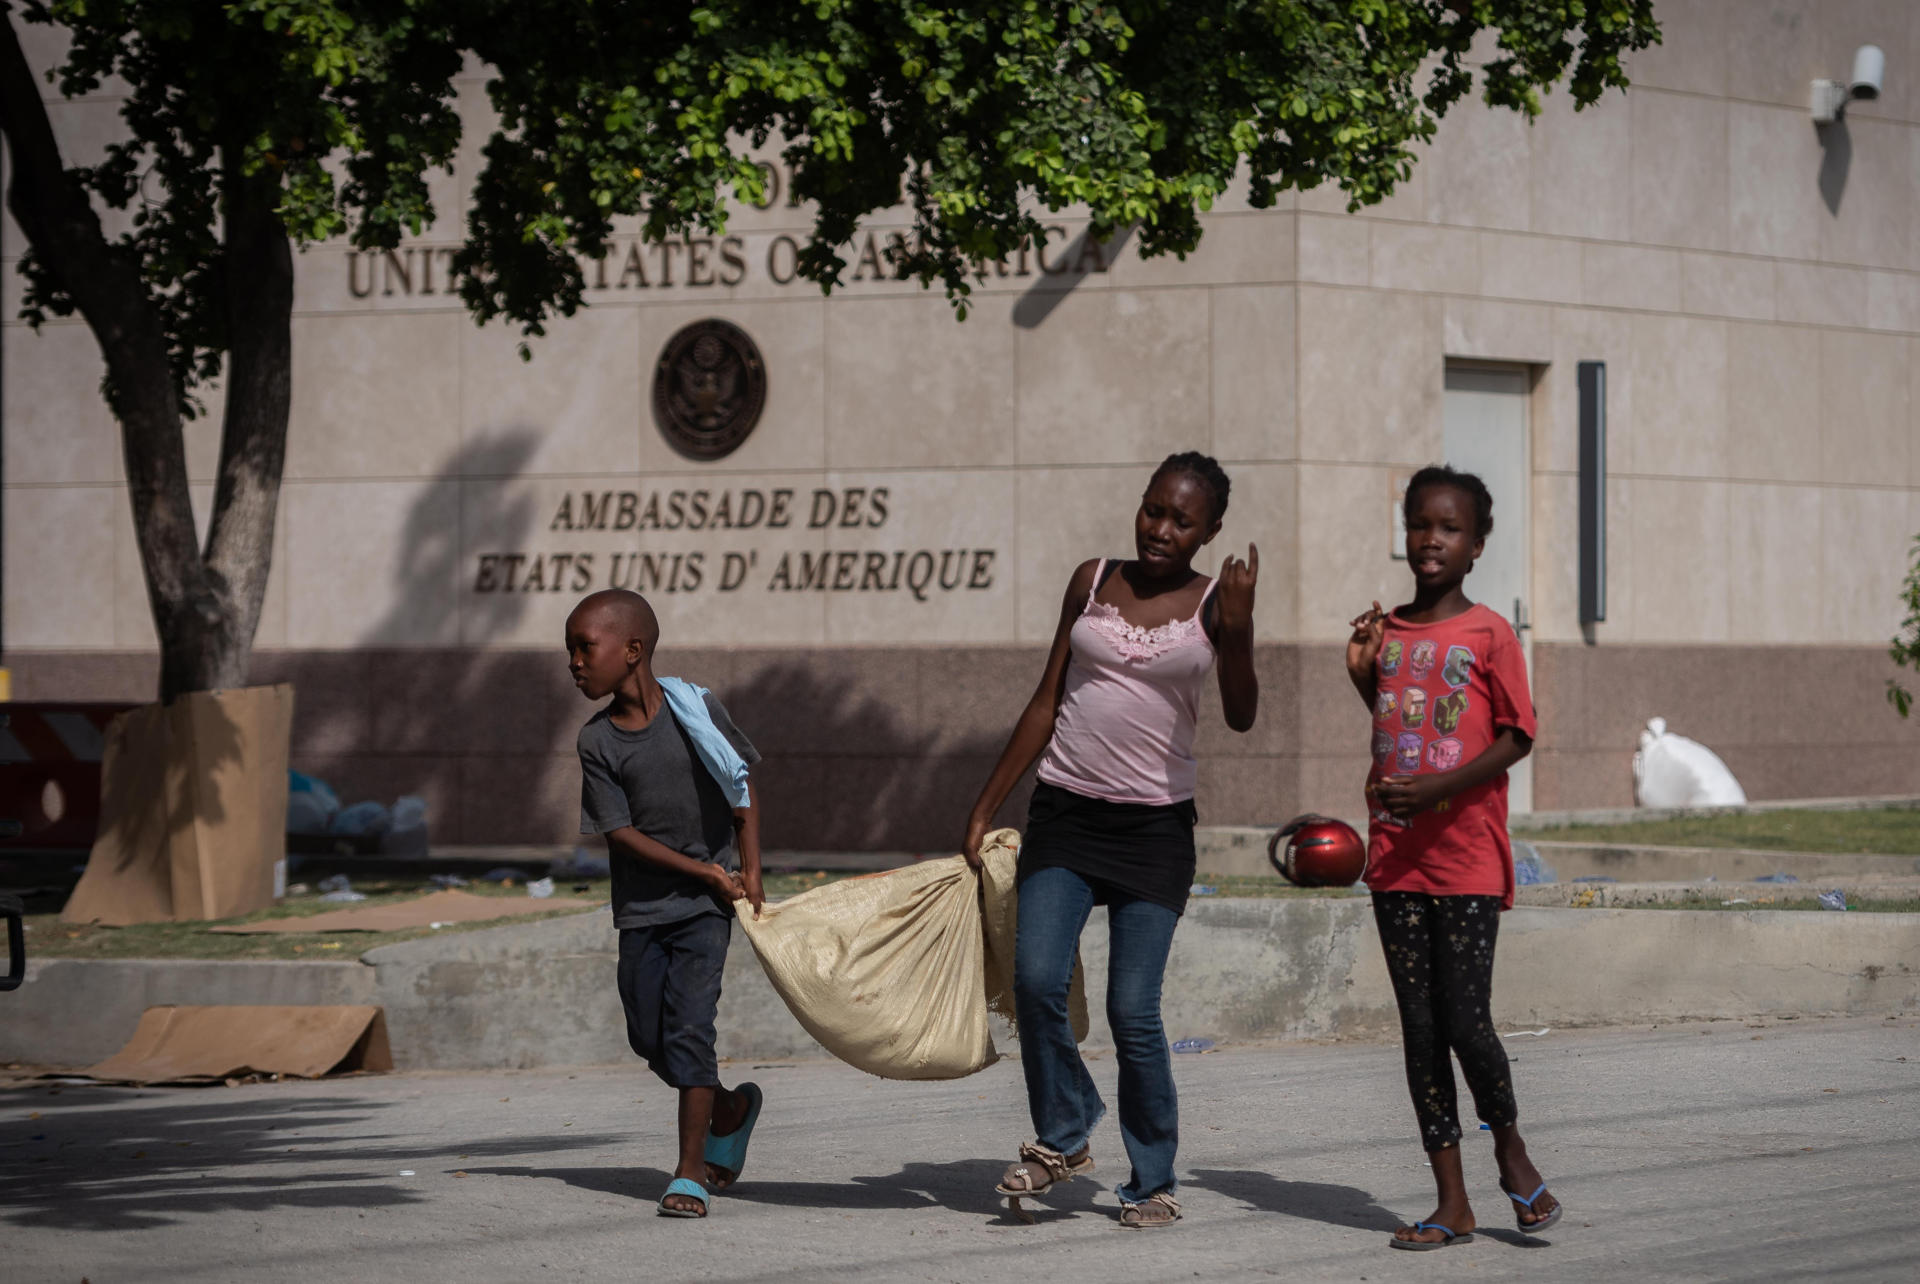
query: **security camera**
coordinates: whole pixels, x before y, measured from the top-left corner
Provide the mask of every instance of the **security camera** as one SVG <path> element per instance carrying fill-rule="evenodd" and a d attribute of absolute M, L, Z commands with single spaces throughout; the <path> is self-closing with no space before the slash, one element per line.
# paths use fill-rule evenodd
<path fill-rule="evenodd" d="M 1858 100 L 1873 100 L 1879 97 L 1883 81 L 1885 65 L 1885 54 L 1879 46 L 1869 44 L 1861 46 L 1855 53 L 1849 87 L 1849 97 Z"/>
<path fill-rule="evenodd" d="M 1819 78 L 1812 82 L 1810 100 L 1812 118 L 1816 124 L 1828 125 L 1837 122 L 1843 114 L 1847 102 L 1854 100 L 1870 101 L 1879 98 L 1884 77 L 1885 57 L 1883 50 L 1877 45 L 1863 45 L 1855 51 L 1851 79 L 1845 83 Z"/>

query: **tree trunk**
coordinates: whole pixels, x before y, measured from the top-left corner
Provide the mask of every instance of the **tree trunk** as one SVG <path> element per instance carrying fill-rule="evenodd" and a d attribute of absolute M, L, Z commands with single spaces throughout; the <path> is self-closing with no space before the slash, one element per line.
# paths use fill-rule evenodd
<path fill-rule="evenodd" d="M 238 156 L 228 152 L 226 285 L 232 355 L 218 479 L 206 553 L 198 547 L 190 499 L 181 414 L 168 357 L 168 342 L 132 251 L 109 244 L 86 191 L 67 174 L 33 74 L 9 18 L 0 18 L 0 118 L 13 162 L 8 205 L 51 281 L 71 299 L 97 339 L 107 366 L 106 396 L 121 429 L 135 531 L 161 652 L 160 700 L 169 701 L 188 692 L 244 685 L 268 571 L 289 408 L 292 269 L 288 241 L 274 213 L 271 185 L 239 176 Z"/>

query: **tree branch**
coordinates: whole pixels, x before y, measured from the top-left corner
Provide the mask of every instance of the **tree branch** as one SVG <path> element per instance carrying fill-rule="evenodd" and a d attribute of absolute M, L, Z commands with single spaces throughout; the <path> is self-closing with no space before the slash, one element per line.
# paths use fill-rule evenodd
<path fill-rule="evenodd" d="M 219 469 L 205 558 L 214 580 L 223 587 L 231 610 L 228 627 L 239 645 L 231 648 L 242 667 L 257 625 L 269 573 L 290 406 L 291 337 L 290 318 L 293 299 L 293 262 L 288 236 L 275 210 L 277 187 L 273 179 L 243 174 L 239 145 L 223 148 L 225 206 L 224 295 L 230 350 Z M 221 686 L 244 682 L 244 671 L 220 677 Z"/>

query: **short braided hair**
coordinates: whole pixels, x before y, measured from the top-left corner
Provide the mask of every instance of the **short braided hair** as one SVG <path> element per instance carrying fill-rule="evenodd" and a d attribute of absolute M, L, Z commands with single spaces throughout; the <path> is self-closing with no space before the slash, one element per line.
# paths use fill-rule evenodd
<path fill-rule="evenodd" d="M 1170 474 L 1181 474 L 1195 478 L 1209 493 L 1213 521 L 1222 521 L 1228 506 L 1231 483 L 1226 473 L 1213 457 L 1192 450 L 1169 455 L 1156 469 L 1150 482 Z"/>
<path fill-rule="evenodd" d="M 1415 473 L 1407 485 L 1403 501 L 1403 514 L 1411 522 L 1416 494 L 1423 489 L 1436 486 L 1447 486 L 1459 490 L 1472 500 L 1475 511 L 1475 538 L 1484 541 L 1494 530 L 1493 499 L 1483 480 L 1476 474 L 1456 469 L 1444 464 L 1424 467 Z"/>

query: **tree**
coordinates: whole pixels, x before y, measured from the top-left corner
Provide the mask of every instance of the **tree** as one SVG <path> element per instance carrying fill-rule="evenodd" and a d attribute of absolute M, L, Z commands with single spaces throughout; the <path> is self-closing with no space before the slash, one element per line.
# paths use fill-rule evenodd
<path fill-rule="evenodd" d="M 861 218 L 905 203 L 914 229 L 893 251 L 896 270 L 943 288 L 963 318 L 972 271 L 1042 237 L 1041 211 L 1083 205 L 1099 238 L 1134 226 L 1142 254 L 1185 253 L 1199 243 L 1199 215 L 1241 174 L 1261 207 L 1282 189 L 1338 182 L 1354 207 L 1379 201 L 1410 173 L 1413 149 L 1475 84 L 1475 38 L 1497 42 L 1477 76 L 1488 103 L 1535 114 L 1540 90 L 1566 76 L 1578 106 L 1626 83 L 1620 56 L 1657 40 L 1650 0 L 1193 0 L 1179 3 L 1006 0 L 715 0 L 699 5 L 597 0 L 0 0 L 0 8 L 68 28 L 74 42 L 58 83 L 71 96 L 117 76 L 127 84 L 126 138 L 96 167 L 65 166 L 11 20 L 0 44 L 0 117 L 13 162 L 9 205 L 28 238 L 26 316 L 81 314 L 108 363 L 104 392 L 121 426 L 135 523 L 162 654 L 161 697 L 243 683 L 266 580 L 289 408 L 292 253 L 337 236 L 362 249 L 390 249 L 434 220 L 426 177 L 449 163 L 460 137 L 452 83 L 468 54 L 487 64 L 500 127 L 486 144 L 464 242 L 452 264 L 462 297 L 477 320 L 506 319 L 530 335 L 583 305 L 583 263 L 605 252 L 615 217 L 638 214 L 649 239 L 723 229 L 728 202 L 762 195 L 754 150 L 778 146 L 816 223 L 798 270 L 830 290 Z M 198 412 L 195 391 L 219 374 L 226 394 L 219 469 L 207 542 L 197 545 L 188 496 L 182 421 Z M 137 201 L 131 232 L 109 238 L 98 213 Z"/>
<path fill-rule="evenodd" d="M 1911 561 L 1899 592 L 1900 602 L 1906 613 L 1899 629 L 1889 645 L 1890 657 L 1897 666 L 1910 666 L 1920 670 L 1920 536 L 1915 536 L 1910 553 Z M 1897 678 L 1888 678 L 1886 694 L 1889 702 L 1903 719 L 1910 714 L 1914 697 Z"/>

